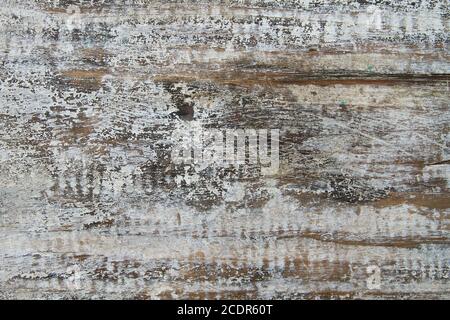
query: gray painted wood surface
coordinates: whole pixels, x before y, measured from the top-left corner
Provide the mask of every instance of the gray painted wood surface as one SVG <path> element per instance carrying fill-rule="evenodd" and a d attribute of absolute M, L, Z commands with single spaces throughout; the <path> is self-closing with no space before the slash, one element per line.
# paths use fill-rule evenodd
<path fill-rule="evenodd" d="M 0 298 L 117 299 L 342 299 L 411 298 L 442 299 L 450 297 L 450 209 L 449 14 L 448 1 L 262 0 L 160 0 L 74 1 L 58 0 L 0 0 Z M 181 164 L 174 162 L 172 151 L 181 145 L 174 137 L 203 133 L 207 136 L 214 129 L 279 130 L 279 170 L 262 175 L 260 163 L 226 167 L 219 164 Z"/>

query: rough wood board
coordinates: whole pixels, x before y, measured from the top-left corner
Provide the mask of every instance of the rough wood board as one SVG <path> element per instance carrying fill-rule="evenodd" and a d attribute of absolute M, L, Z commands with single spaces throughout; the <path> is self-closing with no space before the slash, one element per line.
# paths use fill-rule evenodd
<path fill-rule="evenodd" d="M 74 1 L 64 0 L 1 0 L 0 19 L 0 298 L 161 299 L 189 298 L 194 299 L 305 299 L 450 298 L 450 175 L 450 99 L 449 16 L 448 1 L 262 0 L 159 0 Z M 235 169 L 175 165 L 171 157 L 173 135 L 205 132 L 213 128 L 280 129 L 280 168 L 276 174 L 264 176 L 248 165 Z"/>

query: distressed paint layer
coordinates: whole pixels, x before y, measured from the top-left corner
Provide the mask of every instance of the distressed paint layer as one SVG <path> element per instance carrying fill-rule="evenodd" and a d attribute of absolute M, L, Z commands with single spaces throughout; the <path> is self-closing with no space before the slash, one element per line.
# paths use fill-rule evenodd
<path fill-rule="evenodd" d="M 129 1 L 2 0 L 0 23 L 0 298 L 163 299 L 185 298 L 200 299 L 295 299 L 450 298 L 449 274 L 450 264 L 450 107 L 449 9 L 448 1 L 228 0 Z M 179 142 L 173 137 L 228 129 L 280 129 L 280 169 L 275 175 L 262 175 L 258 166 L 230 167 L 174 164 L 170 154 Z M 380 269 L 380 284 L 370 284 L 373 268 Z"/>

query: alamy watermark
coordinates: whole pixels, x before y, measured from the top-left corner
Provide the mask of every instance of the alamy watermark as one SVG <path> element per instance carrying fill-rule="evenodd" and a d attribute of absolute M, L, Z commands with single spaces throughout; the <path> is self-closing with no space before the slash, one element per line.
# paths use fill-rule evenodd
<path fill-rule="evenodd" d="M 260 165 L 262 175 L 272 175 L 277 174 L 280 166 L 279 147 L 279 141 L 280 133 L 278 129 L 262 129 L 258 130 L 254 129 L 210 129 L 199 132 L 194 131 L 187 134 L 184 132 L 177 132 L 173 135 L 174 145 L 171 154 L 171 158 L 174 164 L 179 165 L 197 165 L 205 167 L 210 166 L 226 167 L 233 166 L 237 168 L 247 165 Z"/>
<path fill-rule="evenodd" d="M 368 276 L 366 282 L 367 288 L 370 290 L 377 290 L 381 289 L 381 270 L 379 266 L 373 265 L 371 265 L 367 267 L 366 271 Z"/>

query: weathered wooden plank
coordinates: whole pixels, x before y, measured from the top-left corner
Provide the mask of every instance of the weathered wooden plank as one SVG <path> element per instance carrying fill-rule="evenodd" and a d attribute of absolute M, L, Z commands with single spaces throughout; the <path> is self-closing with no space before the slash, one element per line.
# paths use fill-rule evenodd
<path fill-rule="evenodd" d="M 165 299 L 183 298 L 200 299 L 296 299 L 449 298 L 450 240 L 449 153 L 450 123 L 449 100 L 450 60 L 448 53 L 449 10 L 447 1 L 287 1 L 257 0 L 235 1 L 125 1 L 5 0 L 0 12 L 0 298 Z M 178 138 L 199 134 L 211 139 L 214 129 L 279 130 L 279 169 L 268 175 L 261 174 L 261 163 L 227 167 L 217 163 L 179 164 L 172 152 L 181 146 Z"/>

